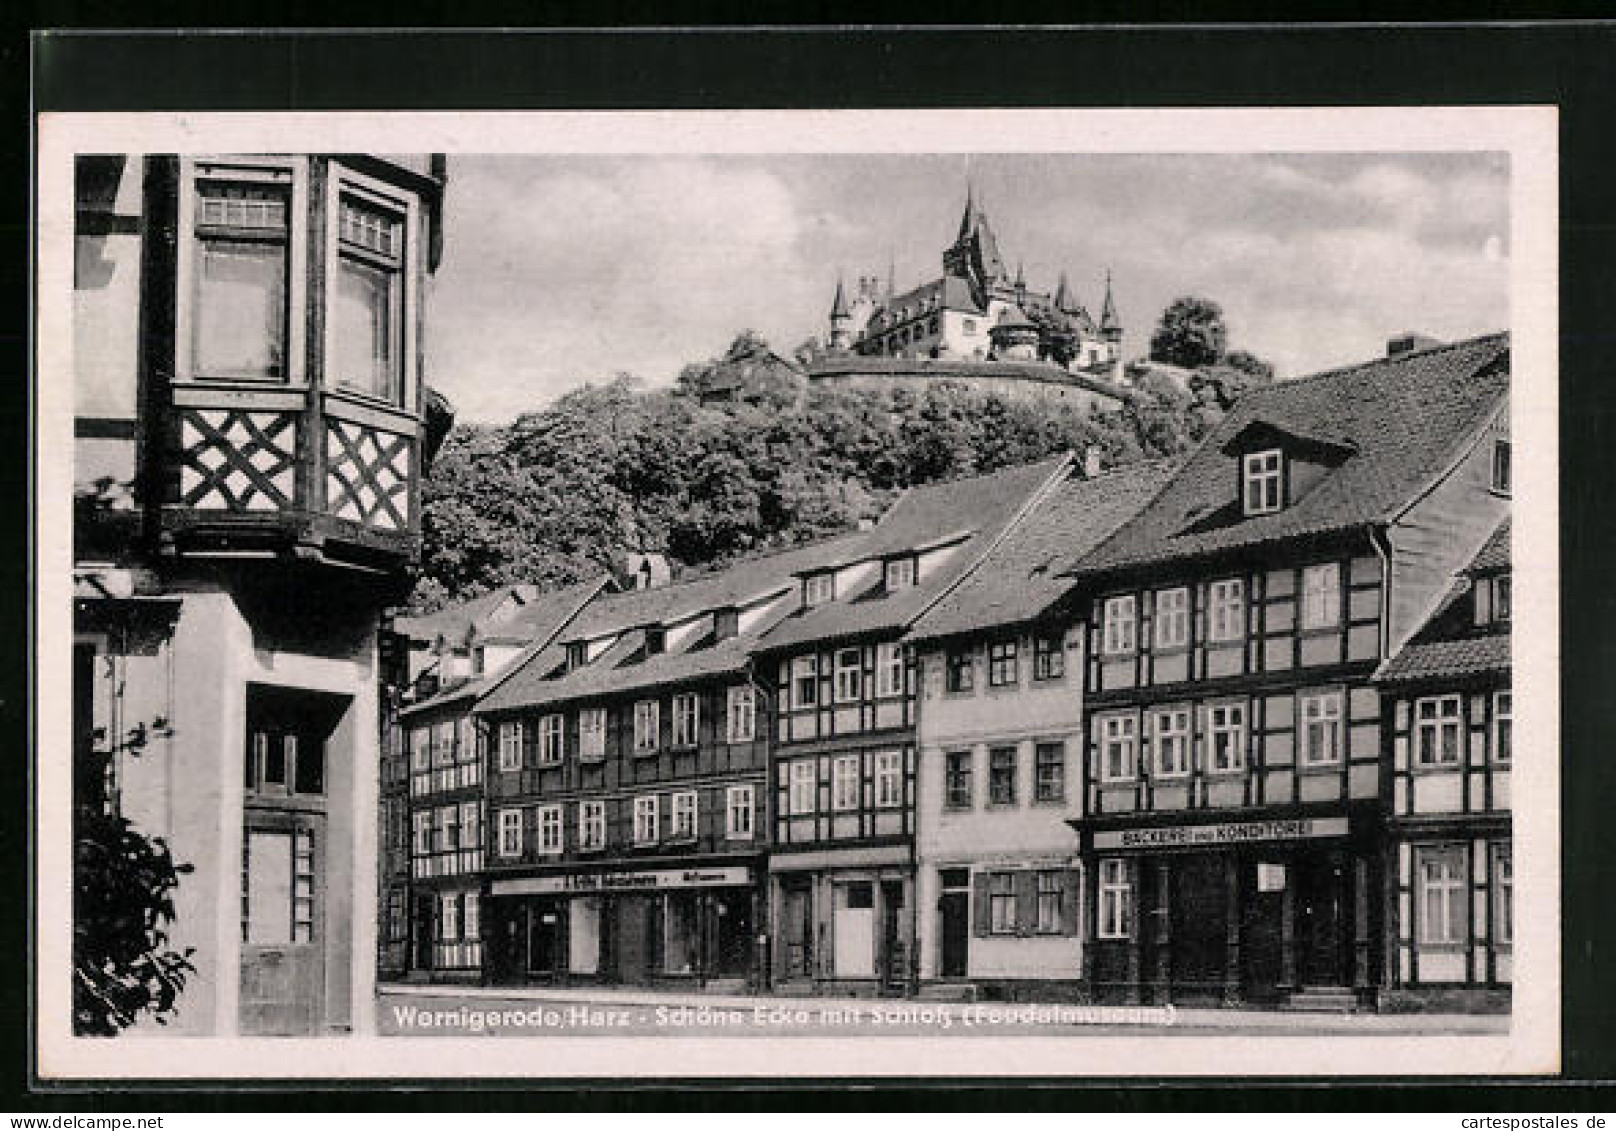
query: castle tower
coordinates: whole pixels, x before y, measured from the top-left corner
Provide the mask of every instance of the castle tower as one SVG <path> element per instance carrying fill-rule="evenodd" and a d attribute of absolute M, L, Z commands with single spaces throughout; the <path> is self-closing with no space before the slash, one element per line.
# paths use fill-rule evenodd
<path fill-rule="evenodd" d="M 850 348 L 853 334 L 853 318 L 846 300 L 842 279 L 838 277 L 830 318 L 829 348 L 833 350 L 846 350 Z"/>
<path fill-rule="evenodd" d="M 1111 274 L 1108 269 L 1106 277 L 1106 285 L 1100 326 L 1101 334 L 1108 346 L 1110 359 L 1114 361 L 1120 360 L 1121 344 L 1123 329 L 1116 308 L 1113 295 Z"/>

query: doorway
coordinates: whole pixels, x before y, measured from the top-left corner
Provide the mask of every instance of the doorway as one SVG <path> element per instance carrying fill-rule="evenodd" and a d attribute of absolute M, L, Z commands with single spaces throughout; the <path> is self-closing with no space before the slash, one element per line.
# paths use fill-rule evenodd
<path fill-rule="evenodd" d="M 938 975 L 943 978 L 965 978 L 968 972 L 970 925 L 969 869 L 942 869 L 940 875 L 943 890 L 939 900 L 939 929 L 940 947 Z"/>
<path fill-rule="evenodd" d="M 1348 972 L 1347 943 L 1351 936 L 1347 913 L 1345 864 L 1340 854 L 1333 852 L 1316 858 L 1298 860 L 1295 865 L 1297 882 L 1295 927 L 1297 947 L 1297 974 L 1301 985 L 1338 986 L 1346 984 Z"/>
<path fill-rule="evenodd" d="M 527 909 L 528 941 L 526 963 L 526 973 L 530 978 L 547 979 L 553 978 L 560 968 L 560 959 L 563 952 L 561 939 L 562 919 L 559 908 L 553 899 L 531 902 Z"/>
<path fill-rule="evenodd" d="M 783 971 L 785 978 L 804 978 L 812 975 L 811 931 L 812 917 L 811 889 L 808 880 L 782 881 L 782 898 L 783 910 L 782 938 L 784 947 Z"/>
<path fill-rule="evenodd" d="M 855 881 L 835 885 L 835 918 L 833 926 L 833 946 L 834 970 L 837 977 L 868 978 L 875 975 L 875 931 L 874 884 L 869 881 Z"/>

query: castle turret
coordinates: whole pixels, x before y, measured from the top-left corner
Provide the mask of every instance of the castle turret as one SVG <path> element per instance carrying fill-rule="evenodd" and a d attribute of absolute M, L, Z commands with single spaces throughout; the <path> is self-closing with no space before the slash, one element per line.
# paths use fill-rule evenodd
<path fill-rule="evenodd" d="M 1102 335 L 1108 342 L 1119 343 L 1122 336 L 1122 326 L 1116 310 L 1112 289 L 1111 273 L 1107 271 L 1106 284 L 1100 327 Z"/>
<path fill-rule="evenodd" d="M 992 345 L 991 359 L 998 360 L 1034 361 L 1038 357 L 1039 330 L 1019 306 L 1007 305 L 1001 312 L 997 321 L 989 332 Z"/>
<path fill-rule="evenodd" d="M 829 347 L 833 350 L 845 350 L 851 347 L 853 332 L 853 318 L 846 299 L 842 280 L 838 277 L 830 318 Z"/>

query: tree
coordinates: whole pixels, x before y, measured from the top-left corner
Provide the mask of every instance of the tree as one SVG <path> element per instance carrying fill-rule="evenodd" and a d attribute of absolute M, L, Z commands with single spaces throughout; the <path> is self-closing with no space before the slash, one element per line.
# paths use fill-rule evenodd
<path fill-rule="evenodd" d="M 1176 298 L 1165 310 L 1151 339 L 1150 359 L 1192 370 L 1222 360 L 1226 346 L 1227 332 L 1221 307 L 1211 300 L 1190 296 Z"/>
<path fill-rule="evenodd" d="M 1229 350 L 1222 359 L 1223 364 L 1247 374 L 1251 378 L 1250 384 L 1270 384 L 1274 378 L 1274 369 L 1270 363 L 1245 350 Z"/>
<path fill-rule="evenodd" d="M 138 725 L 115 742 L 109 742 L 104 728 L 77 737 L 74 766 L 74 880 L 73 967 L 74 1033 L 83 1036 L 114 1036 L 146 1015 L 163 1025 L 175 1010 L 188 975 L 195 972 L 192 947 L 178 953 L 169 947 L 168 929 L 176 917 L 172 898 L 181 876 L 194 870 L 189 864 L 176 864 L 164 839 L 146 836 L 108 804 L 108 767 L 119 752 L 138 757 L 152 738 L 172 733 L 161 718 L 149 725 Z"/>

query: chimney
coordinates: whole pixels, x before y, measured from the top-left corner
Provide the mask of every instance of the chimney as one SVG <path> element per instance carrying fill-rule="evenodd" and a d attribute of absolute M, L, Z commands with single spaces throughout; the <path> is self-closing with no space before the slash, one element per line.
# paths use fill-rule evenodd
<path fill-rule="evenodd" d="M 1096 477 L 1102 472 L 1101 451 L 1097 446 L 1091 445 L 1084 449 L 1082 463 L 1084 476 L 1091 479 Z"/>
<path fill-rule="evenodd" d="M 1390 358 L 1427 349 L 1443 344 L 1441 340 L 1426 334 L 1412 331 L 1407 331 L 1388 339 L 1386 346 L 1386 356 Z"/>
<path fill-rule="evenodd" d="M 666 556 L 659 553 L 628 553 L 623 560 L 625 580 L 629 589 L 636 590 L 659 588 L 668 585 L 672 578 L 672 568 Z"/>

